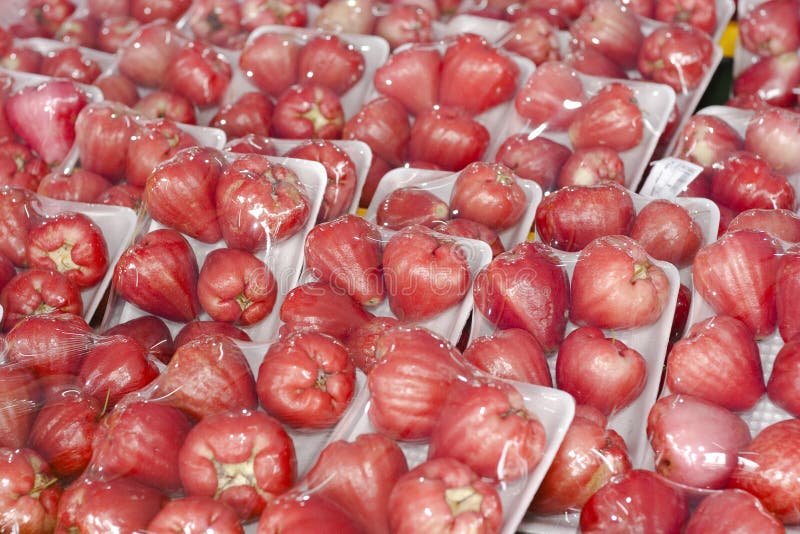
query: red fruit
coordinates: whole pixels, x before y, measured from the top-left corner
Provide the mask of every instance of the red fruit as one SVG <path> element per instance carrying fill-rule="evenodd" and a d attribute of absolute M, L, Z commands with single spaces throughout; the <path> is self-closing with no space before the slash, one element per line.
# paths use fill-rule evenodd
<path fill-rule="evenodd" d="M 201 312 L 196 293 L 198 270 L 196 255 L 188 242 L 178 231 L 168 229 L 157 229 L 147 234 L 123 253 L 115 266 L 112 281 L 112 288 L 123 298 L 146 312 L 174 321 L 187 322 L 195 318 Z"/>
<path fill-rule="evenodd" d="M 353 362 L 355 366 L 366 374 L 370 374 L 369 373 L 380 357 L 377 353 L 376 343 L 384 333 L 390 329 L 403 323 L 391 316 L 373 316 L 361 326 L 355 329 L 348 337 L 346 341 L 346 345 L 350 354 L 350 358 Z"/>
<path fill-rule="evenodd" d="M 192 8 L 187 18 L 186 24 L 191 31 L 194 37 L 207 43 L 222 47 L 235 48 L 234 44 L 243 32 L 241 25 L 241 15 L 240 3 L 234 0 L 200 0 L 196 2 L 190 2 Z"/>
<path fill-rule="evenodd" d="M 38 154 L 49 165 L 61 162 L 66 156 L 76 138 L 77 119 L 80 112 L 88 102 L 87 96 L 73 82 L 65 80 L 50 80 L 37 85 L 31 85 L 13 93 L 5 102 L 5 115 L 8 122 L 18 136 Z"/>
<path fill-rule="evenodd" d="M 358 177 L 355 163 L 345 150 L 338 145 L 328 140 L 307 140 L 295 146 L 284 154 L 287 157 L 319 162 L 325 167 L 327 179 L 322 203 L 317 218 L 317 223 L 331 220 L 348 212 L 356 194 Z"/>
<path fill-rule="evenodd" d="M 533 13 L 513 21 L 507 34 L 507 39 L 501 44 L 504 49 L 531 60 L 535 65 L 539 66 L 546 62 L 560 59 L 557 29 L 545 16 L 537 13 Z"/>
<path fill-rule="evenodd" d="M 88 57 L 76 46 L 69 46 L 63 48 L 52 50 L 44 55 L 40 69 L 40 73 L 46 76 L 57 78 L 67 78 L 79 83 L 88 84 L 92 84 L 100 75 L 102 71 L 101 65 L 96 61 Z"/>
<path fill-rule="evenodd" d="M 542 64 L 530 75 L 518 92 L 515 98 L 515 108 L 520 115 L 529 121 L 527 126 L 534 130 L 543 125 L 549 131 L 563 131 L 569 126 L 577 111 L 585 102 L 587 98 L 583 85 L 575 70 L 564 63 L 556 61 L 551 61 Z"/>
<path fill-rule="evenodd" d="M 774 108 L 756 111 L 748 123 L 745 133 L 744 142 L 744 148 L 764 159 L 774 171 L 785 175 L 794 174 L 800 171 L 800 147 L 797 140 L 800 129 L 800 114 L 790 110 Z"/>
<path fill-rule="evenodd" d="M 631 532 L 658 532 L 678 534 L 689 515 L 689 507 L 685 497 L 679 490 L 669 484 L 661 477 L 651 471 L 640 469 L 634 469 L 613 478 L 596 492 L 585 504 L 580 515 L 580 528 L 583 533 Z"/>
<path fill-rule="evenodd" d="M 102 193 L 112 186 L 110 182 L 99 174 L 79 168 L 74 168 L 70 171 L 60 172 L 51 172 L 43 177 L 36 191 L 39 195 L 66 201 L 89 203 L 95 203 Z"/>
<path fill-rule="evenodd" d="M 196 41 L 183 46 L 171 59 L 164 73 L 163 83 L 164 87 L 186 97 L 194 104 L 201 108 L 205 108 L 219 104 L 231 81 L 232 75 L 232 69 L 224 55 Z"/>
<path fill-rule="evenodd" d="M 119 405 L 101 420 L 93 446 L 94 454 L 91 468 L 109 477 L 124 476 L 147 485 L 166 491 L 176 491 L 182 486 L 178 470 L 178 455 L 182 445 L 191 427 L 190 421 L 180 410 L 167 404 L 151 401 L 136 401 L 123 405 Z"/>
<path fill-rule="evenodd" d="M 430 12 L 419 5 L 411 3 L 393 3 L 388 7 L 388 12 L 377 19 L 373 33 L 377 36 L 384 38 L 389 44 L 391 51 L 406 43 L 431 43 L 434 39 L 433 23 L 434 18 Z"/>
<path fill-rule="evenodd" d="M 767 394 L 773 403 L 796 417 L 800 414 L 800 406 L 798 394 L 798 374 L 800 359 L 800 338 L 795 337 L 785 342 L 776 355 L 767 385 Z"/>
<path fill-rule="evenodd" d="M 781 246 L 771 235 L 759 231 L 741 230 L 722 235 L 716 242 L 703 246 L 696 255 L 693 267 L 693 284 L 697 292 L 717 314 L 727 314 L 742 321 L 749 327 L 757 340 L 770 335 L 776 327 L 776 294 L 775 290 Z"/>
<path fill-rule="evenodd" d="M 725 487 L 737 463 L 737 453 L 750 442 L 751 437 L 747 424 L 737 415 L 720 406 L 691 395 L 673 395 L 658 399 L 650 410 L 647 420 L 647 434 L 655 456 L 655 470 L 671 482 L 692 488 L 711 489 L 721 489 Z"/>
<path fill-rule="evenodd" d="M 739 530 L 743 532 L 759 532 L 765 534 L 779 534 L 785 532 L 785 527 L 774 515 L 770 513 L 756 497 L 742 490 L 734 489 L 726 489 L 709 495 L 702 500 L 694 510 L 685 527 L 684 534 L 720 534 L 732 532 Z"/>
<path fill-rule="evenodd" d="M 746 490 L 759 499 L 767 510 L 774 514 L 779 520 L 788 525 L 800 524 L 800 471 L 800 419 L 788 419 L 769 425 L 758 433 L 750 443 L 739 452 L 740 460 L 732 476 L 728 487 Z"/>
<path fill-rule="evenodd" d="M 220 240 L 223 235 L 218 222 L 215 198 L 218 181 L 226 165 L 221 152 L 213 148 L 201 147 L 189 147 L 178 152 L 171 158 L 161 163 L 149 176 L 145 185 L 144 198 L 148 211 L 154 220 L 205 243 L 214 243 Z"/>
<path fill-rule="evenodd" d="M 569 281 L 565 270 L 549 248 L 540 243 L 522 242 L 507 252 L 500 254 L 485 268 L 476 275 L 473 287 L 473 294 L 475 305 L 482 315 L 501 330 L 512 328 L 522 328 L 533 335 L 546 353 L 553 352 L 562 341 L 566 330 L 569 301 Z"/>
<path fill-rule="evenodd" d="M 731 125 L 719 117 L 708 114 L 694 114 L 685 124 L 675 146 L 672 155 L 702 166 L 707 170 L 711 169 L 714 165 L 725 160 L 731 154 L 743 149 L 743 139 Z"/>
<path fill-rule="evenodd" d="M 410 186 L 395 189 L 388 193 L 377 207 L 375 215 L 377 224 L 392 230 L 400 230 L 411 225 L 420 225 L 431 227 L 439 222 L 448 220 L 450 216 L 450 207 L 447 202 L 426 189 Z"/>
<path fill-rule="evenodd" d="M 0 185 L 4 185 L 36 191 L 41 180 L 48 171 L 48 167 L 46 163 L 32 152 L 26 145 L 12 141 L 7 141 L 0 144 Z"/>
<path fill-rule="evenodd" d="M 226 152 L 237 153 L 244 153 L 259 154 L 267 156 L 275 156 L 279 155 L 278 151 L 272 139 L 266 136 L 252 134 L 248 134 L 239 138 L 231 139 L 225 144 L 224 149 Z"/>
<path fill-rule="evenodd" d="M 77 375 L 83 357 L 88 351 L 92 342 L 90 326 L 80 317 L 72 314 L 60 313 L 36 314 L 20 320 L 5 336 L 6 356 L 7 362 L 20 364 L 40 377 L 60 375 Z"/>
<path fill-rule="evenodd" d="M 393 165 L 398 166 L 405 160 L 405 152 L 410 133 L 410 126 L 408 114 L 400 101 L 390 97 L 379 97 L 364 104 L 362 108 L 344 124 L 341 138 L 345 140 L 356 139 L 367 143 L 374 154 L 386 160 Z"/>
<path fill-rule="evenodd" d="M 47 463 L 37 452 L 29 448 L 12 449 L 8 448 L 0 448 L 0 500 L 0 509 L 4 510 L 0 518 L 0 525 L 9 532 L 29 533 L 52 532 L 56 524 L 57 505 L 62 492 L 57 478 L 53 476 Z"/>
<path fill-rule="evenodd" d="M 599 146 L 606 146 L 620 152 L 634 148 L 642 141 L 644 134 L 644 119 L 633 92 L 628 86 L 615 82 L 606 86 L 576 111 L 568 130 L 569 138 L 574 149 L 589 148 Z"/>
<path fill-rule="evenodd" d="M 533 136 L 526 134 L 515 134 L 508 137 L 499 148 L 495 156 L 495 161 L 508 167 L 520 178 L 535 181 L 545 192 L 553 189 L 560 171 L 568 160 L 572 152 L 569 148 L 543 136 Z"/>
<path fill-rule="evenodd" d="M 168 502 L 152 519 L 145 530 L 154 534 L 164 534 L 187 531 L 194 528 L 203 531 L 233 534 L 243 534 L 244 531 L 239 518 L 231 507 L 208 496 L 187 496 Z"/>
<path fill-rule="evenodd" d="M 794 52 L 800 45 L 800 15 L 797 3 L 793 0 L 770 0 L 751 6 L 751 10 L 739 17 L 739 33 L 741 46 L 746 50 L 760 56 L 774 56 L 789 52 Z"/>
<path fill-rule="evenodd" d="M 141 188 L 122 182 L 113 185 L 106 190 L 99 194 L 95 201 L 96 203 L 101 204 L 126 207 L 140 214 L 142 207 L 142 196 L 143 192 Z"/>
<path fill-rule="evenodd" d="M 467 465 L 453 458 L 439 458 L 423 462 L 400 478 L 391 493 L 389 501 L 389 526 L 392 532 L 432 532 L 462 527 L 480 532 L 499 532 L 502 526 L 503 512 L 500 496 L 495 486 L 482 479 Z"/>
<path fill-rule="evenodd" d="M 511 328 L 503 330 L 498 330 L 490 335 L 478 337 L 471 341 L 463 352 L 463 358 L 483 371 L 495 377 L 551 387 L 553 384 L 545 353 L 535 337 L 527 331 L 519 328 Z"/>
<path fill-rule="evenodd" d="M 663 269 L 652 263 L 643 247 L 629 237 L 617 235 L 596 238 L 581 251 L 575 264 L 571 282 L 570 318 L 575 324 L 610 329 L 624 329 L 637 328 L 653 324 L 658 321 L 667 305 L 670 292 L 670 281 Z"/>
<path fill-rule="evenodd" d="M 199 273 L 197 291 L 200 304 L 213 320 L 228 322 L 245 325 L 250 325 L 260 322 L 271 313 L 277 298 L 277 283 L 271 270 L 262 260 L 250 253 L 241 249 L 220 248 L 212 251 L 207 255 Z"/>
<path fill-rule="evenodd" d="M 161 491 L 137 482 L 127 477 L 115 477 L 108 480 L 99 480 L 87 477 L 82 477 L 71 483 L 65 490 L 59 503 L 58 512 L 58 524 L 59 528 L 90 532 L 99 524 L 106 528 L 119 531 L 131 531 L 144 530 L 149 522 L 158 512 L 168 499 Z"/>
<path fill-rule="evenodd" d="M 156 90 L 149 93 L 137 101 L 134 106 L 134 110 L 142 119 L 165 119 L 186 124 L 196 124 L 197 120 L 195 106 L 188 98 L 171 90 Z"/>
<path fill-rule="evenodd" d="M 23 366 L 10 364 L 0 366 L 0 447 L 15 449 L 23 447 L 27 442 L 30 429 L 36 415 L 35 407 L 39 397 L 39 388 L 35 377 L 32 372 Z"/>
<path fill-rule="evenodd" d="M 594 493 L 614 476 L 628 471 L 632 468 L 626 443 L 616 431 L 605 428 L 605 421 L 597 421 L 581 416 L 576 413 L 552 462 L 531 504 L 530 511 L 536 514 L 545 515 L 561 514 L 580 509 Z"/>
<path fill-rule="evenodd" d="M 234 340 L 249 342 L 253 340 L 244 330 L 229 323 L 219 321 L 207 320 L 193 320 L 182 327 L 175 336 L 174 345 L 175 349 L 194 340 L 209 336 L 223 335 Z"/>
<path fill-rule="evenodd" d="M 577 71 L 584 74 L 616 79 L 628 79 L 629 77 L 625 69 L 598 50 L 594 48 L 580 48 L 573 49 L 563 58 L 565 63 Z"/>
<path fill-rule="evenodd" d="M 291 488 L 296 474 L 296 461 L 295 448 L 291 438 L 277 420 L 261 411 L 236 410 L 217 414 L 200 421 L 189 433 L 180 452 L 178 465 L 185 492 L 191 496 L 205 496 L 212 497 L 232 507 L 242 521 L 257 518 L 268 503 Z M 236 476 L 226 475 L 235 471 Z"/>
<path fill-rule="evenodd" d="M 636 65 L 636 56 L 644 40 L 639 21 L 633 12 L 625 9 L 613 0 L 593 0 L 588 2 L 578 18 L 570 26 L 569 31 L 576 43 L 577 47 L 594 49 L 606 56 L 621 67 L 627 69 Z"/>
<path fill-rule="evenodd" d="M 141 390 L 159 375 L 159 369 L 149 357 L 149 349 L 136 340 L 122 335 L 105 336 L 95 343 L 85 357 L 80 368 L 79 375 L 84 385 L 83 390 L 98 401 L 111 406 L 116 405 L 126 394 Z"/>
<path fill-rule="evenodd" d="M 460 303 L 469 290 L 471 276 L 466 252 L 458 242 L 449 238 L 439 237 L 422 227 L 412 226 L 400 231 L 389 239 L 384 248 L 383 259 L 384 278 L 390 310 L 399 320 L 412 322 L 427 320 Z"/>
<path fill-rule="evenodd" d="M 310 429 L 331 428 L 337 423 L 349 405 L 355 391 L 355 369 L 348 356 L 347 348 L 333 337 L 316 332 L 298 332 L 286 336 L 271 344 L 259 366 L 256 389 L 261 406 L 269 413 L 285 424 L 295 428 Z"/>
<path fill-rule="evenodd" d="M 502 231 L 515 225 L 521 218 L 526 208 L 527 200 L 524 189 L 518 184 L 512 170 L 500 163 L 474 162 L 460 171 L 454 183 L 450 198 L 450 207 L 455 217 L 462 217 L 482 223 L 495 230 Z"/>
<path fill-rule="evenodd" d="M 339 505 L 351 516 L 359 521 L 366 531 L 382 534 L 388 534 L 389 496 L 398 480 L 409 470 L 403 451 L 395 441 L 379 433 L 367 433 L 358 435 L 352 442 L 340 440 L 330 442 L 322 451 L 303 481 L 313 493 L 324 497 Z"/>
<path fill-rule="evenodd" d="M 578 149 L 567 158 L 558 174 L 557 187 L 561 188 L 576 185 L 588 186 L 600 184 L 604 182 L 615 182 L 621 185 L 626 185 L 626 176 L 623 162 L 616 150 L 606 146 L 597 146 L 590 148 Z"/>
<path fill-rule="evenodd" d="M 163 363 L 167 364 L 174 351 L 174 345 L 172 335 L 169 329 L 162 319 L 151 315 L 145 315 L 113 326 L 101 333 L 106 336 L 124 336 L 133 339 L 146 349 L 148 354 L 153 356 Z"/>
<path fill-rule="evenodd" d="M 132 16 L 143 23 L 153 22 L 159 19 L 165 19 L 172 22 L 176 21 L 184 14 L 191 4 L 190 0 L 130 0 L 130 11 Z"/>
<path fill-rule="evenodd" d="M 633 200 L 627 189 L 614 183 L 606 183 L 592 186 L 570 186 L 559 189 L 544 197 L 537 207 L 535 218 L 535 228 L 541 240 L 552 247 L 570 252 L 579 251 L 596 238 L 607 235 L 627 235 L 633 223 L 635 214 Z"/>
<path fill-rule="evenodd" d="M 771 169 L 767 162 L 750 152 L 741 151 L 732 154 L 718 165 L 711 176 L 711 185 L 710 198 L 715 201 L 732 209 L 737 213 L 749 209 L 794 209 L 796 200 L 796 192 L 786 176 Z"/>
<path fill-rule="evenodd" d="M 332 336 L 344 342 L 351 333 L 365 324 L 371 316 L 358 302 L 341 290 L 335 289 L 326 282 L 317 281 L 300 285 L 290 290 L 285 297 L 280 310 L 280 320 L 286 324 L 281 327 L 281 334 L 295 331 L 318 331 Z"/>
<path fill-rule="evenodd" d="M 340 138 L 345 118 L 343 110 L 339 96 L 329 88 L 312 82 L 308 82 L 301 85 L 297 84 L 290 87 L 279 96 L 276 102 L 273 114 L 272 125 L 273 134 L 277 137 L 288 139 L 335 139 Z"/>
<path fill-rule="evenodd" d="M 215 205 L 222 237 L 229 247 L 242 249 L 253 252 L 270 248 L 274 243 L 287 239 L 301 231 L 305 226 L 311 213 L 311 202 L 303 185 L 293 170 L 283 165 L 271 162 L 265 157 L 255 154 L 246 154 L 230 163 L 219 178 L 215 193 Z"/>
<path fill-rule="evenodd" d="M 168 119 L 158 119 L 138 126 L 130 139 L 127 149 L 127 156 L 125 178 L 128 183 L 141 187 L 145 187 L 150 176 L 159 164 L 173 157 L 181 150 L 199 144 L 198 140 L 191 134 L 185 131 L 174 122 Z"/>
<path fill-rule="evenodd" d="M 370 421 L 376 430 L 396 440 L 419 440 L 428 438 L 437 420 L 450 387 L 459 376 L 465 375 L 466 369 L 457 350 L 444 340 L 425 328 L 398 326 L 387 331 L 376 341 L 375 350 L 377 361 L 368 376 L 368 386 L 371 394 L 368 416 Z"/>
<path fill-rule="evenodd" d="M 87 216 L 77 212 L 64 212 L 55 216 L 46 218 L 29 230 L 27 255 L 29 266 L 55 270 L 63 274 L 80 288 L 96 286 L 105 275 L 109 265 L 108 247 L 101 229 L 94 221 Z"/>
<path fill-rule="evenodd" d="M 669 262 L 681 268 L 691 265 L 695 255 L 703 243 L 703 236 L 701 227 L 692 217 L 688 210 L 677 203 L 667 200 L 653 200 L 645 205 L 637 214 L 632 225 L 629 235 L 643 246 L 649 255 L 656 259 Z"/>
<path fill-rule="evenodd" d="M 791 210 L 783 209 L 750 209 L 740 213 L 728 223 L 726 231 L 731 232 L 742 229 L 759 230 L 769 233 L 781 240 L 791 243 L 800 242 L 800 217 Z"/>
<path fill-rule="evenodd" d="M 428 450 L 428 459 L 447 457 L 455 458 L 472 468 L 479 476 L 498 481 L 510 481 L 524 477 L 536 467 L 543 455 L 546 443 L 545 427 L 526 406 L 521 393 L 508 383 L 488 380 L 473 380 L 468 382 L 456 381 L 450 388 L 437 421 L 432 430 Z"/>
<path fill-rule="evenodd" d="M 706 33 L 713 36 L 718 21 L 717 6 L 713 0 L 656 0 L 653 13 L 645 16 L 667 23 L 685 23 Z"/>
<path fill-rule="evenodd" d="M 273 2 L 269 0 L 243 0 L 241 4 L 242 17 L 241 22 L 244 29 L 252 31 L 261 26 L 273 24 L 280 24 L 297 27 L 305 27 L 308 23 L 308 3 L 304 0 L 283 0 L 279 2 Z"/>
<path fill-rule="evenodd" d="M 258 522 L 256 533 L 261 534 L 279 534 L 288 530 L 292 532 L 309 533 L 329 530 L 344 534 L 360 534 L 364 532 L 352 517 L 330 500 L 314 493 L 302 493 L 298 490 L 292 490 L 282 495 L 270 502 L 261 515 Z"/>
<path fill-rule="evenodd" d="M 476 34 L 465 33 L 457 37 L 447 47 L 443 56 L 439 89 L 439 104 L 460 109 L 471 115 L 477 115 L 512 99 L 517 89 L 517 81 L 520 72 L 519 68 L 512 58 L 493 46 L 484 38 Z"/>
<path fill-rule="evenodd" d="M 796 245 L 787 250 L 781 257 L 779 261 L 775 287 L 777 320 L 779 332 L 782 339 L 787 342 L 797 337 L 800 332 L 800 321 L 794 312 L 796 300 L 800 295 L 800 248 Z"/>
<path fill-rule="evenodd" d="M 754 96 L 772 105 L 785 107 L 793 105 L 797 99 L 793 89 L 800 84 L 800 57 L 795 50 L 775 56 L 771 56 L 763 58 L 754 63 L 738 74 L 733 83 L 733 94 L 735 98 L 742 98 L 749 95 Z"/>
<path fill-rule="evenodd" d="M 344 215 L 329 222 L 318 224 L 307 235 L 304 247 L 305 268 L 318 279 L 324 281 L 345 292 L 363 306 L 375 306 L 384 300 L 385 292 L 383 281 L 381 235 L 376 227 L 361 217 L 354 215 Z"/>
<path fill-rule="evenodd" d="M 135 19 L 125 14 L 121 14 L 102 18 L 99 23 L 96 38 L 96 48 L 104 52 L 114 54 L 123 49 L 126 43 L 140 28 L 140 23 Z"/>
<path fill-rule="evenodd" d="M 685 24 L 673 23 L 657 28 L 646 37 L 639 52 L 638 68 L 645 79 L 668 85 L 679 94 L 694 90 L 701 84 L 712 65 L 714 50 L 713 41 L 707 33 Z"/>
<path fill-rule="evenodd" d="M 302 83 L 309 80 L 315 83 L 329 88 L 339 95 L 343 95 L 358 83 L 363 76 L 366 62 L 362 53 L 353 45 L 335 34 L 325 34 L 310 37 L 301 48 L 297 60 L 297 66 L 298 80 Z"/>
<path fill-rule="evenodd" d="M 489 131 L 480 123 L 454 108 L 441 107 L 429 110 L 417 116 L 411 128 L 408 151 L 409 159 L 431 163 L 445 170 L 458 171 L 470 163 L 481 159 L 489 145 L 490 137 Z"/>
<path fill-rule="evenodd" d="M 480 240 L 488 244 L 491 249 L 493 257 L 505 251 L 505 248 L 496 230 L 478 222 L 463 218 L 458 218 L 435 223 L 431 228 L 436 232 L 448 235 Z"/>
<path fill-rule="evenodd" d="M 209 125 L 223 130 L 230 139 L 241 137 L 250 134 L 268 136 L 270 131 L 273 108 L 273 103 L 269 96 L 259 91 L 245 92 L 234 101 L 222 106 L 212 118 Z"/>
<path fill-rule="evenodd" d="M 83 313 L 83 302 L 79 287 L 64 274 L 45 268 L 36 267 L 18 272 L 13 278 L 6 283 L 0 292 L 0 306 L 4 311 L 2 326 L 3 331 L 7 332 L 25 317 L 56 312 L 71 314 L 80 317 Z"/>
<path fill-rule="evenodd" d="M 644 389 L 647 378 L 647 363 L 640 353 L 618 339 L 606 337 L 601 329 L 593 327 L 579 327 L 566 336 L 559 348 L 555 366 L 555 380 L 558 388 L 571 394 L 578 404 L 584 404 L 597 408 L 605 415 L 609 416 L 626 407 L 636 400 Z"/>
<path fill-rule="evenodd" d="M 239 60 L 239 66 L 243 74 L 248 77 L 251 82 L 263 91 L 276 98 L 298 81 L 297 72 L 297 63 L 300 50 L 303 46 L 287 34 L 268 32 L 257 36 L 245 45 Z"/>
<path fill-rule="evenodd" d="M 165 401 L 197 420 L 232 410 L 255 409 L 258 402 L 256 394 L 255 379 L 248 362 L 242 351 L 229 337 L 221 335 L 209 335 L 184 343 L 177 347 L 169 364 L 156 381 L 157 393 L 164 396 Z"/>
<path fill-rule="evenodd" d="M 384 64 L 376 69 L 373 79 L 374 86 L 378 92 L 385 96 L 391 97 L 402 103 L 410 114 L 416 116 L 429 112 L 438 101 L 442 66 L 442 57 L 438 49 L 425 45 L 414 45 L 399 51 L 392 53 Z"/>
<path fill-rule="evenodd" d="M 102 175 L 115 182 L 119 181 L 125 176 L 128 147 L 131 138 L 135 131 L 133 114 L 130 109 L 111 103 L 95 103 L 87 106 L 80 111 L 75 122 L 75 142 L 80 155 L 80 164 L 82 168 Z"/>

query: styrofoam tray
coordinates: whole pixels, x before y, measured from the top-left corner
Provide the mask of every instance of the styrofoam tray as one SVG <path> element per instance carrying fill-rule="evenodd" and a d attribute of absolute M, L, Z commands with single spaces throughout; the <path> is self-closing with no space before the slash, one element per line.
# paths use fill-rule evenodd
<path fill-rule="evenodd" d="M 433 233 L 436 235 L 444 237 L 457 243 L 464 249 L 470 272 L 470 284 L 469 289 L 462 300 L 457 304 L 429 319 L 416 323 L 418 325 L 426 328 L 444 338 L 454 345 L 458 342 L 469 317 L 472 312 L 473 304 L 472 283 L 477 273 L 487 265 L 491 259 L 492 253 L 489 245 L 482 241 L 455 236 Z M 395 317 L 389 306 L 388 299 L 385 300 L 376 306 L 368 308 L 369 312 L 377 316 L 388 317 Z M 396 232 L 385 228 L 378 227 L 381 235 L 383 247 Z M 305 270 L 299 279 L 300 284 L 316 280 L 311 273 Z"/>
<path fill-rule="evenodd" d="M 305 188 L 310 202 L 310 210 L 308 219 L 304 227 L 294 235 L 277 243 L 267 251 L 257 254 L 271 270 L 277 283 L 277 298 L 272 312 L 262 321 L 242 328 L 255 342 L 275 339 L 279 323 L 278 311 L 287 292 L 296 284 L 301 272 L 305 237 L 314 225 L 322 200 L 327 179 L 324 168 L 319 162 L 290 158 L 266 156 L 271 162 L 283 165 L 294 171 Z M 103 330 L 115 325 L 145 315 L 143 311 L 131 303 L 120 299 L 118 303 L 113 300 L 119 297 L 112 292 L 106 315 L 103 320 Z M 212 244 L 204 243 L 190 237 L 184 236 L 190 242 L 201 268 L 208 253 L 215 249 L 227 247 L 223 241 Z M 186 323 L 164 320 L 174 336 Z M 165 226 L 151 219 L 147 225 L 146 233 Z M 202 321 L 211 318 L 204 311 L 198 316 Z"/>
<path fill-rule="evenodd" d="M 400 167 L 387 172 L 379 182 L 371 202 L 366 211 L 365 218 L 372 222 L 376 222 L 376 214 L 382 202 L 388 194 L 395 190 L 407 187 L 413 187 L 426 190 L 432 193 L 449 204 L 455 181 L 458 177 L 459 172 L 440 171 Z M 524 190 L 526 197 L 526 209 L 517 224 L 505 230 L 498 232 L 500 239 L 506 250 L 511 248 L 518 243 L 526 240 L 531 230 L 537 208 L 542 198 L 543 194 L 540 186 L 534 181 L 521 179 L 515 176 L 516 181 Z"/>
<path fill-rule="evenodd" d="M 552 462 L 559 447 L 573 418 L 575 407 L 574 399 L 567 393 L 551 388 L 518 382 L 509 382 L 522 394 L 526 408 L 534 414 L 544 426 L 547 438 L 547 443 L 543 458 L 535 468 L 525 477 L 517 481 L 502 483 L 497 485 L 502 504 L 504 521 L 501 533 L 512 534 L 517 531 L 520 522 Z M 352 441 L 359 435 L 376 431 L 369 419 L 370 392 L 368 388 L 363 388 L 354 401 L 351 407 L 336 427 L 330 437 L 330 441 L 343 440 Z M 398 442 L 406 457 L 410 470 L 427 459 L 428 445 L 423 442 Z"/>

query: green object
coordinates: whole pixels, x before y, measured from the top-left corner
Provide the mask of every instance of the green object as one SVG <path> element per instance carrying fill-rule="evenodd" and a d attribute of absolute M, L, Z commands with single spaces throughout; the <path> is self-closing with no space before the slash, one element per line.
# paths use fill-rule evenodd
<path fill-rule="evenodd" d="M 717 68 L 707 89 L 703 95 L 698 105 L 697 109 L 713 105 L 723 105 L 730 99 L 733 80 L 733 59 L 728 57 L 724 57 Z"/>

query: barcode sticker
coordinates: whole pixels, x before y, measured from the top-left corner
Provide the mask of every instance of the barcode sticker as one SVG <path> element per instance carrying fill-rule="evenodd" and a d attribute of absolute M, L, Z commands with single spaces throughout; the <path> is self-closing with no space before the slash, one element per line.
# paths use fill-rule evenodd
<path fill-rule="evenodd" d="M 640 194 L 654 198 L 673 199 L 686 189 L 689 183 L 702 173 L 703 167 L 687 161 L 670 157 L 651 162 L 651 170 L 641 189 Z"/>

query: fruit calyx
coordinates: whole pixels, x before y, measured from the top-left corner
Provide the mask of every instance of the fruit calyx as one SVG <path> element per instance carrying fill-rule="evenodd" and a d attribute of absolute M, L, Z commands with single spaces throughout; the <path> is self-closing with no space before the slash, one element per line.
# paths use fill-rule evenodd
<path fill-rule="evenodd" d="M 453 515 L 457 516 L 462 513 L 475 512 L 480 512 L 483 496 L 471 486 L 461 486 L 463 487 L 450 488 L 446 489 L 444 493 L 445 499 Z"/>

